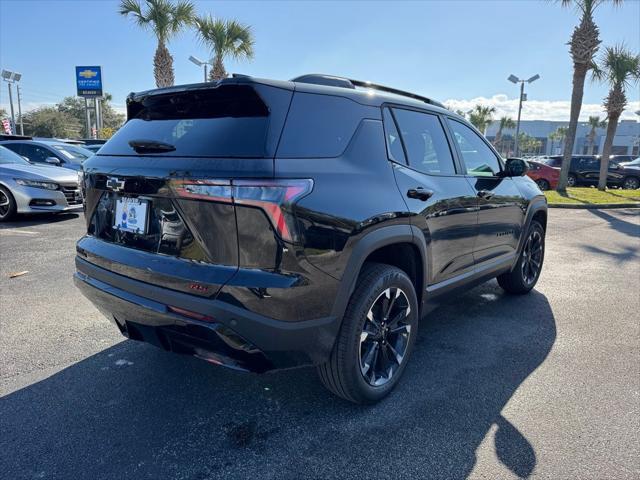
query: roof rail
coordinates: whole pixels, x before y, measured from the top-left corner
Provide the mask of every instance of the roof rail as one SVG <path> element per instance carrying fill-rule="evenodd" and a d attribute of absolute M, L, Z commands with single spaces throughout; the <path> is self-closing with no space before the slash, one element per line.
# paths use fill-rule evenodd
<path fill-rule="evenodd" d="M 367 88 L 402 96 L 407 97 L 429 104 L 443 108 L 447 108 L 443 104 L 430 98 L 398 89 L 365 81 L 327 75 L 321 74 L 307 74 L 295 78 L 290 81 L 295 82 L 307 83 L 355 89 L 356 87 Z"/>

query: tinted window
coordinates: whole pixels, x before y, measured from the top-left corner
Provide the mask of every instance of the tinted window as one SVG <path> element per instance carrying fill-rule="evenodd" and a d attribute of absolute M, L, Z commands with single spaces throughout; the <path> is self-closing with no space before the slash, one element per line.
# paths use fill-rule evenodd
<path fill-rule="evenodd" d="M 100 150 L 100 155 L 137 155 L 136 151 L 128 143 L 135 140 L 154 141 L 174 147 L 172 151 L 145 152 L 156 156 L 236 157 L 265 157 L 270 117 L 269 109 L 255 90 L 251 86 L 228 85 L 215 88 L 182 92 L 144 97 L 138 101 L 130 102 L 128 106 L 128 121 Z"/>
<path fill-rule="evenodd" d="M 278 152 L 278 157 L 303 157 L 312 158 L 340 156 L 345 150 L 361 120 L 371 110 L 347 98 L 325 95 L 310 94 L 298 92 L 294 95 Z M 376 117 L 379 119 L 379 110 Z"/>
<path fill-rule="evenodd" d="M 449 119 L 449 123 L 451 127 L 454 137 L 460 149 L 468 174 L 476 176 L 493 176 L 500 172 L 501 168 L 498 158 L 477 133 L 465 125 L 455 120 Z"/>
<path fill-rule="evenodd" d="M 446 136 L 438 117 L 434 115 L 413 111 L 398 109 L 393 109 L 407 153 L 410 166 L 424 173 L 433 174 L 454 174 L 455 170 L 452 156 Z"/>
<path fill-rule="evenodd" d="M 76 146 L 67 144 L 57 144 L 52 147 L 64 156 L 65 160 L 69 161 L 72 163 L 79 163 L 93 155 L 93 152 L 81 147 Z"/>
<path fill-rule="evenodd" d="M 30 163 L 25 160 L 19 155 L 13 151 L 0 145 L 0 164 L 18 164 L 27 165 Z"/>
<path fill-rule="evenodd" d="M 385 108 L 383 111 L 383 117 L 387 149 L 389 159 L 401 163 L 406 163 L 404 151 L 396 126 L 395 122 L 389 109 Z"/>
<path fill-rule="evenodd" d="M 21 147 L 21 155 L 27 157 L 31 162 L 40 163 L 46 163 L 46 159 L 50 157 L 58 158 L 55 154 L 44 147 L 32 144 L 23 144 Z"/>

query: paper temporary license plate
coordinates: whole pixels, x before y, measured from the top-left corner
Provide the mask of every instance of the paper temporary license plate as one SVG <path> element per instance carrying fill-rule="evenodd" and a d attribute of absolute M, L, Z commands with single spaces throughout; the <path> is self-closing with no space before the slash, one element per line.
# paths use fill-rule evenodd
<path fill-rule="evenodd" d="M 145 234 L 147 229 L 148 201 L 135 198 L 122 197 L 116 199 L 116 203 L 114 224 L 114 228 L 123 231 Z"/>

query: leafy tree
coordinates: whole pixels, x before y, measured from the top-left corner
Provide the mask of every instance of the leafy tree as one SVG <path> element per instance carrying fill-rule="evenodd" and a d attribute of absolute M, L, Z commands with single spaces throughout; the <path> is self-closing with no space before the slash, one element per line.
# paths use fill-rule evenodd
<path fill-rule="evenodd" d="M 158 43 L 154 58 L 154 75 L 157 88 L 172 86 L 175 80 L 173 65 L 173 58 L 166 46 L 169 40 L 178 33 L 187 25 L 192 24 L 195 12 L 195 6 L 189 1 L 180 1 L 174 4 L 171 0 L 144 0 L 145 9 L 138 0 L 122 0 L 120 4 L 119 13 L 124 16 L 131 16 L 139 27 L 152 31 L 157 39 Z"/>
<path fill-rule="evenodd" d="M 576 12 L 580 15 L 580 24 L 575 27 L 568 45 L 573 63 L 573 84 L 570 113 L 570 120 L 565 145 L 560 177 L 557 190 L 565 192 L 571 159 L 583 97 L 586 75 L 593 65 L 593 61 L 601 42 L 599 35 L 599 30 L 593 19 L 594 10 L 601 4 L 607 2 L 617 5 L 621 4 L 623 0 L 558 0 L 563 7 L 575 7 Z"/>
<path fill-rule="evenodd" d="M 23 118 L 26 135 L 44 137 L 52 137 L 65 138 L 78 136 L 81 128 L 80 124 L 72 115 L 67 112 L 61 111 L 55 107 L 42 107 L 23 114 Z"/>
<path fill-rule="evenodd" d="M 81 126 L 79 134 L 82 138 L 87 138 L 91 137 L 91 132 L 86 132 L 85 109 L 84 99 L 77 97 L 66 97 L 56 106 L 59 111 L 70 114 L 77 122 Z M 125 122 L 125 115 L 117 113 L 113 108 L 110 103 L 112 96 L 107 93 L 102 101 L 101 106 L 103 125 L 103 130 L 110 129 L 114 131 L 118 129 Z M 104 138 L 101 133 L 101 138 Z"/>
<path fill-rule="evenodd" d="M 249 59 L 253 58 L 253 53 L 254 39 L 250 26 L 244 25 L 232 20 L 213 19 L 209 14 L 196 19 L 195 23 L 200 40 L 206 47 L 212 51 L 213 57 L 213 67 L 209 76 L 209 81 L 215 81 L 228 77 L 224 64 L 224 60 L 230 56 L 236 59 Z"/>
<path fill-rule="evenodd" d="M 604 106 L 607 112 L 608 123 L 600 167 L 598 189 L 602 191 L 606 189 L 609 159 L 619 119 L 627 104 L 626 89 L 640 80 L 640 55 L 631 52 L 623 44 L 612 47 L 607 47 L 599 64 L 594 66 L 593 75 L 594 79 L 608 84 L 610 90 L 604 101 Z"/>
<path fill-rule="evenodd" d="M 469 115 L 469 120 L 478 130 L 484 134 L 487 128 L 491 123 L 493 119 L 492 118 L 493 113 L 497 110 L 493 107 L 478 105 L 476 105 Z"/>
<path fill-rule="evenodd" d="M 591 128 L 587 136 L 588 144 L 589 145 L 588 152 L 589 156 L 594 154 L 595 138 L 597 133 L 597 129 L 606 127 L 607 122 L 604 120 L 600 120 L 600 116 L 590 116 L 588 120 L 587 125 Z"/>
<path fill-rule="evenodd" d="M 497 148 L 502 143 L 503 137 L 503 131 L 505 130 L 512 129 L 516 127 L 515 121 L 511 118 L 507 116 L 502 116 L 499 121 L 499 127 L 494 140 L 494 144 Z"/>

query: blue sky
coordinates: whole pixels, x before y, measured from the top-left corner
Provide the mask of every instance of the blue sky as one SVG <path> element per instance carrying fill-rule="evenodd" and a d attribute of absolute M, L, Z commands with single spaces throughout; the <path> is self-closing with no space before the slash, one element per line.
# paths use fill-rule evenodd
<path fill-rule="evenodd" d="M 354 2 L 196 1 L 197 11 L 252 24 L 256 41 L 254 61 L 246 62 L 227 61 L 227 71 L 285 80 L 303 73 L 322 72 L 373 81 L 420 93 L 465 109 L 478 102 L 497 106 L 499 113 L 514 114 L 517 103 L 517 87 L 506 80 L 510 72 L 525 78 L 539 72 L 542 78 L 528 88 L 529 100 L 525 105 L 524 118 L 564 120 L 568 115 L 572 68 L 566 44 L 577 21 L 575 12 L 544 0 L 513 0 L 491 1 L 458 0 L 409 2 L 361 1 Z M 133 22 L 117 14 L 118 1 L 0 0 L 0 67 L 23 73 L 22 87 L 25 109 L 59 101 L 62 97 L 75 94 L 74 65 L 102 65 L 105 89 L 113 94 L 115 104 L 122 108 L 127 92 L 153 88 L 152 61 L 156 43 L 152 35 L 136 27 Z M 633 50 L 640 51 L 640 1 L 628 0 L 622 7 L 600 6 L 596 14 L 604 46 L 623 41 Z M 169 48 L 174 57 L 176 84 L 201 81 L 202 71 L 187 60 L 190 54 L 206 59 L 209 55 L 192 32 L 184 32 L 170 42 Z M 588 81 L 585 91 L 583 117 L 600 112 L 606 87 Z M 632 103 L 624 116 L 635 119 L 633 111 L 640 109 L 640 90 L 634 87 L 628 96 Z M 8 97 L 4 83 L 0 91 L 0 105 L 6 108 Z"/>

